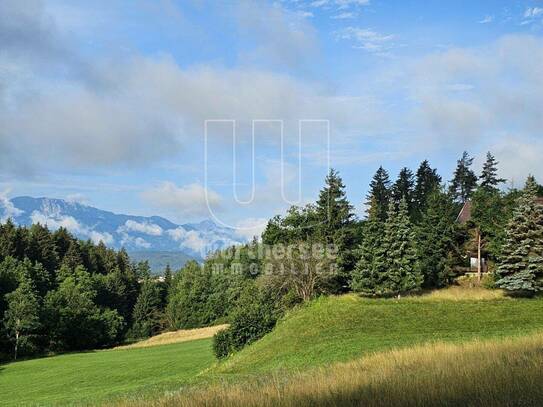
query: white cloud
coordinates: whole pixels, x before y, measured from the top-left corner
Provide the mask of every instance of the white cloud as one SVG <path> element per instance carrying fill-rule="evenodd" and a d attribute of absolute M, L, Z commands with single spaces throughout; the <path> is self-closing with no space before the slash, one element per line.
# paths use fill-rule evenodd
<path fill-rule="evenodd" d="M 490 15 L 488 15 L 483 18 L 483 19 L 478 22 L 481 24 L 486 24 L 490 23 L 494 21 L 494 16 Z"/>
<path fill-rule="evenodd" d="M 238 222 L 235 228 L 236 234 L 248 240 L 254 237 L 260 238 L 266 227 L 268 219 L 264 218 L 249 218 Z"/>
<path fill-rule="evenodd" d="M 0 153 L 11 159 L 0 159 L 0 167 L 14 171 L 13 167 L 28 167 L 37 171 L 41 168 L 90 168 L 94 170 L 124 165 L 139 167 L 159 159 L 164 159 L 180 152 L 184 143 L 194 143 L 193 134 L 201 134 L 204 121 L 210 118 L 232 118 L 240 121 L 273 117 L 281 118 L 287 122 L 305 118 L 327 118 L 334 121 L 337 128 L 353 128 L 363 126 L 371 116 L 366 114 L 345 114 L 344 106 L 338 106 L 335 95 L 318 84 L 302 82 L 286 75 L 247 69 L 226 70 L 202 67 L 183 70 L 169 57 L 156 60 L 137 58 L 105 65 L 100 76 L 103 83 L 97 92 L 78 82 L 59 81 L 54 88 L 41 83 L 33 97 L 16 100 L 13 108 L 0 109 Z M 368 108 L 355 100 L 347 111 L 364 111 Z M 383 40 L 375 38 L 367 41 L 368 46 Z"/>
<path fill-rule="evenodd" d="M 198 233 L 194 231 L 188 231 L 182 243 L 182 246 L 186 247 L 192 250 L 201 254 L 207 253 L 209 251 L 208 248 L 209 243 L 204 239 Z M 204 257 L 203 255 L 200 257 Z"/>
<path fill-rule="evenodd" d="M 203 121 L 210 118 L 233 118 L 237 121 L 274 117 L 290 120 L 311 117 L 327 117 L 344 126 L 346 117 L 334 104 L 335 94 L 323 86 L 287 75 L 274 73 L 269 70 L 274 63 L 280 68 L 308 63 L 318 50 L 316 31 L 306 19 L 277 5 L 262 6 L 249 1 L 238 2 L 229 16 L 239 22 L 239 29 L 248 33 L 255 39 L 255 47 L 242 50 L 241 58 L 257 64 L 242 64 L 244 68 L 225 69 L 201 65 L 193 67 L 181 66 L 169 55 L 140 56 L 128 51 L 119 57 L 95 57 L 91 60 L 84 60 L 76 47 L 67 47 L 60 37 L 66 31 L 57 29 L 57 22 L 39 2 L 30 4 L 11 0 L 0 4 L 0 36 L 4 50 L 11 50 L 0 56 L 0 170 L 11 173 L 58 171 L 69 169 L 90 169 L 94 171 L 128 166 L 139 167 L 179 154 L 185 143 L 194 143 L 194 134 L 201 134 Z M 55 75 L 45 69 L 36 69 L 37 59 L 41 68 L 52 62 Z M 361 114 L 347 120 L 357 122 Z"/>
<path fill-rule="evenodd" d="M 299 15 L 304 18 L 310 18 L 314 17 L 314 14 L 311 12 L 305 11 L 302 11 L 298 12 L 298 14 Z"/>
<path fill-rule="evenodd" d="M 366 6 L 370 4 L 370 0 L 315 0 L 310 3 L 310 6 L 315 7 L 331 6 L 335 6 L 339 9 L 343 9 L 348 8 L 352 6 Z"/>
<path fill-rule="evenodd" d="M 508 183 L 517 188 L 522 188 L 528 175 L 534 175 L 539 182 L 543 183 L 543 169 L 540 164 L 543 153 L 543 142 L 539 139 L 532 139 L 520 136 L 507 135 L 502 140 L 498 141 L 489 148 L 495 155 L 499 163 L 500 175 L 507 179 Z"/>
<path fill-rule="evenodd" d="M 543 15 L 543 8 L 539 7 L 529 7 L 525 10 L 524 14 L 524 18 L 533 18 Z"/>
<path fill-rule="evenodd" d="M 8 219 L 16 217 L 25 212 L 15 207 L 11 201 L 8 199 L 9 190 L 10 189 L 0 192 L 0 208 L 2 208 L 2 216 L 0 216 L 0 223 L 5 223 Z"/>
<path fill-rule="evenodd" d="M 494 139 L 499 134 L 509 131 L 519 135 L 537 136 L 543 127 L 543 119 L 539 108 L 543 105 L 543 72 L 535 61 L 543 60 L 543 45 L 538 38 L 527 35 L 511 35 L 502 38 L 482 48 L 453 49 L 426 57 L 416 63 L 413 67 L 409 85 L 411 96 L 416 103 L 415 111 L 424 124 L 433 133 L 434 137 L 444 137 L 438 142 L 449 141 L 458 144 L 470 141 L 472 145 L 486 139 Z M 460 93 L 454 84 L 464 84 Z"/>
<path fill-rule="evenodd" d="M 315 0 L 310 3 L 310 6 L 315 7 L 321 7 L 325 5 L 329 4 L 329 0 Z"/>
<path fill-rule="evenodd" d="M 173 240 L 180 243 L 180 248 L 188 248 L 193 251 L 199 253 L 203 258 L 209 252 L 210 248 L 212 242 L 209 241 L 202 236 L 200 232 L 194 231 L 188 231 L 181 227 L 176 228 L 168 230 L 167 233 Z"/>
<path fill-rule="evenodd" d="M 43 225 L 47 225 L 50 229 L 55 230 L 62 227 L 73 233 L 91 239 L 95 244 L 102 242 L 105 244 L 112 244 L 114 240 L 112 235 L 106 232 L 102 233 L 88 228 L 80 224 L 76 219 L 71 216 L 64 216 L 45 213 L 38 211 L 33 211 L 30 217 L 32 223 L 39 223 Z"/>
<path fill-rule="evenodd" d="M 356 14 L 352 12 L 342 12 L 340 13 L 332 16 L 329 18 L 336 19 L 351 19 L 357 16 L 356 15 Z"/>
<path fill-rule="evenodd" d="M 131 220 L 127 220 L 123 226 L 119 227 L 117 231 L 119 233 L 132 231 L 141 233 L 153 236 L 161 236 L 163 232 L 162 228 L 158 225 L 151 223 L 141 223 Z"/>
<path fill-rule="evenodd" d="M 392 48 L 392 41 L 395 37 L 392 35 L 381 34 L 370 29 L 357 27 L 348 27 L 337 32 L 336 33 L 336 38 L 340 40 L 349 40 L 354 42 L 353 48 L 362 49 L 369 52 L 383 54 Z"/>
<path fill-rule="evenodd" d="M 67 201 L 71 203 L 76 203 L 87 206 L 90 204 L 90 200 L 84 194 L 78 193 L 73 193 L 75 194 L 70 194 L 66 196 L 66 201 Z"/>
<path fill-rule="evenodd" d="M 234 8 L 234 17 L 243 37 L 255 40 L 255 46 L 240 53 L 242 59 L 258 63 L 264 63 L 269 68 L 271 64 L 280 67 L 287 66 L 294 69 L 303 68 L 316 54 L 318 46 L 317 31 L 306 18 L 314 16 L 309 11 L 291 11 L 283 7 L 277 2 L 270 4 L 264 2 L 240 0 Z"/>
<path fill-rule="evenodd" d="M 103 232 L 103 233 L 97 231 L 91 230 L 87 230 L 87 232 L 86 233 L 93 243 L 97 244 L 101 242 L 102 242 L 107 245 L 110 245 L 114 243 L 114 239 L 112 235 L 107 232 Z"/>
<path fill-rule="evenodd" d="M 369 4 L 371 0 L 335 0 L 335 4 L 339 6 L 341 8 L 345 8 L 351 6 L 365 6 Z"/>
<path fill-rule="evenodd" d="M 158 208 L 174 210 L 181 215 L 194 216 L 209 216 L 208 205 L 214 209 L 220 208 L 221 198 L 218 193 L 208 188 L 207 190 L 201 185 L 195 183 L 179 187 L 170 182 L 163 182 L 163 183 L 142 193 L 142 197 L 149 203 Z"/>

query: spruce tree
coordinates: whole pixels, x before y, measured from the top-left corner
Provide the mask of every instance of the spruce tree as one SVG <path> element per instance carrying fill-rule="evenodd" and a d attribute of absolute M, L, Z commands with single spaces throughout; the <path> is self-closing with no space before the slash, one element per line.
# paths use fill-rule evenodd
<path fill-rule="evenodd" d="M 399 205 L 402 199 L 406 199 L 409 214 L 412 215 L 413 206 L 414 182 L 414 176 L 412 171 L 404 166 L 400 172 L 398 178 L 392 187 L 392 198 L 396 205 Z"/>
<path fill-rule="evenodd" d="M 354 219 L 353 208 L 346 197 L 345 187 L 342 180 L 337 171 L 331 169 L 325 180 L 325 187 L 320 191 L 319 198 L 316 204 L 316 213 L 318 221 L 316 237 L 318 241 L 328 244 L 333 244 L 337 252 L 337 260 L 338 272 L 333 285 L 332 291 L 337 293 L 345 291 L 349 287 L 350 281 L 350 273 L 354 267 L 356 259 L 351 249 L 355 244 L 354 223 Z"/>
<path fill-rule="evenodd" d="M 373 203 L 375 204 L 378 218 L 382 221 L 386 219 L 388 207 L 390 200 L 391 191 L 390 190 L 390 181 L 388 172 L 381 166 L 376 172 L 370 184 L 370 190 L 367 196 L 367 204 L 369 207 Z"/>
<path fill-rule="evenodd" d="M 133 310 L 133 325 L 131 333 L 134 338 L 143 338 L 151 336 L 159 331 L 160 319 L 161 293 L 159 287 L 154 281 L 147 277 L 142 283 L 141 290 Z"/>
<path fill-rule="evenodd" d="M 436 169 L 432 169 L 428 161 L 424 160 L 420 165 L 416 173 L 416 179 L 413 197 L 413 211 L 415 220 L 419 220 L 422 215 L 425 211 L 427 206 L 427 202 L 429 198 L 435 191 L 439 189 L 442 179 L 438 174 Z"/>
<path fill-rule="evenodd" d="M 497 166 L 499 163 L 491 153 L 487 151 L 486 161 L 483 167 L 482 173 L 479 178 L 480 182 L 480 187 L 487 190 L 492 191 L 498 191 L 498 185 L 504 183 L 506 179 L 498 178 L 498 171 Z"/>
<path fill-rule="evenodd" d="M 456 221 L 457 212 L 456 207 L 448 195 L 438 190 L 437 190 L 428 198 L 427 207 L 416 230 L 418 252 L 421 270 L 424 278 L 424 287 L 443 287 L 450 283 L 451 277 L 451 254 L 457 232 L 457 225 Z"/>
<path fill-rule="evenodd" d="M 543 290 L 543 206 L 536 201 L 537 191 L 537 184 L 534 178 L 530 176 L 527 181 L 523 194 L 519 199 L 518 206 L 506 230 L 506 241 L 503 247 L 501 261 L 497 271 L 497 278 L 496 285 L 510 292 L 519 294 L 532 293 Z"/>
<path fill-rule="evenodd" d="M 384 223 L 379 219 L 375 200 L 373 200 L 368 211 L 368 216 L 363 227 L 363 232 L 362 241 L 358 251 L 359 259 L 354 270 L 351 285 L 352 290 L 366 295 L 376 295 L 379 291 L 379 286 L 381 281 L 386 274 L 386 251 L 383 245 Z"/>
<path fill-rule="evenodd" d="M 385 238 L 384 245 L 387 251 L 387 272 L 385 281 L 381 285 L 383 294 L 399 294 L 420 289 L 423 281 L 423 277 L 421 273 L 417 255 L 415 234 L 407 211 L 407 204 L 404 198 L 397 209 L 393 203 L 389 204 L 389 209 L 387 221 L 385 225 Z"/>
<path fill-rule="evenodd" d="M 450 193 L 457 202 L 464 203 L 470 198 L 477 185 L 477 176 L 470 167 L 473 163 L 473 158 L 469 156 L 468 152 L 464 150 L 462 157 L 457 162 L 457 166 L 455 170 L 453 178 L 450 183 L 449 190 Z"/>
<path fill-rule="evenodd" d="M 320 191 L 316 209 L 318 216 L 322 223 L 319 226 L 320 237 L 329 243 L 333 243 L 336 232 L 351 224 L 354 216 L 352 212 L 353 208 L 348 201 L 346 197 L 345 186 L 338 172 L 333 169 L 331 169 L 325 180 L 325 187 Z"/>

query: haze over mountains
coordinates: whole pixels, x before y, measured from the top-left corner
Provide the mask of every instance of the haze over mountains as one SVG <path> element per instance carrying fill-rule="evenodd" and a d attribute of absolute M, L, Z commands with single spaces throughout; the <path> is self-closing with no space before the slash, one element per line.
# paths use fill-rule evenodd
<path fill-rule="evenodd" d="M 172 267 L 189 259 L 202 260 L 209 252 L 245 242 L 247 237 L 237 235 L 234 229 L 218 226 L 211 219 L 196 223 L 176 224 L 162 217 L 156 216 L 146 217 L 112 213 L 79 203 L 60 199 L 40 198 L 22 196 L 0 201 L 0 218 L 2 222 L 10 218 L 17 224 L 29 226 L 34 223 L 46 224 L 51 229 L 65 228 L 78 237 L 84 239 L 89 239 L 96 243 L 103 241 L 107 246 L 118 249 L 123 247 L 137 259 L 161 257 L 163 263 L 168 262 Z"/>

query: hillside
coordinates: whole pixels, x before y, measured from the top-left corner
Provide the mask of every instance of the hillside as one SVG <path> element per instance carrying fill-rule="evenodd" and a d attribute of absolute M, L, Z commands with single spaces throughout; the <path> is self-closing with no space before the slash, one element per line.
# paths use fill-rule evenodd
<path fill-rule="evenodd" d="M 80 401 L 98 403 L 121 398 L 120 405 L 148 405 L 151 399 L 157 405 L 192 405 L 197 399 L 201 405 L 218 405 L 233 397 L 230 406 L 240 402 L 257 405 L 264 399 L 277 402 L 278 386 L 289 398 L 281 400 L 289 405 L 310 405 L 310 400 L 326 402 L 327 389 L 341 399 L 353 394 L 362 399 L 375 396 L 374 389 L 384 389 L 382 405 L 401 394 L 394 390 L 397 386 L 409 386 L 415 390 L 431 384 L 436 390 L 432 397 L 442 397 L 451 382 L 463 386 L 458 394 L 472 395 L 478 389 L 464 379 L 467 374 L 485 381 L 488 395 L 497 389 L 504 371 L 519 375 L 519 384 L 512 391 L 524 393 L 526 397 L 541 397 L 528 391 L 529 384 L 538 378 L 539 368 L 529 370 L 524 377 L 517 367 L 526 364 L 532 366 L 543 343 L 543 299 L 506 299 L 497 291 L 475 290 L 461 290 L 453 288 L 418 297 L 383 300 L 365 299 L 352 295 L 320 298 L 294 310 L 284 317 L 270 334 L 222 362 L 216 362 L 211 351 L 211 338 L 174 344 L 128 349 L 72 354 L 0 365 L 2 384 L 0 398 L 6 406 L 33 400 L 45 405 Z M 23 390 L 30 379 L 36 384 L 31 391 Z M 511 392 L 498 397 L 518 396 Z M 497 369 L 493 375 L 483 369 Z M 155 342 L 162 340 L 160 336 L 149 340 Z M 368 388 L 363 388 L 368 383 L 374 383 Z M 103 373 L 107 367 L 107 380 Z M 182 389 L 181 393 L 171 392 Z"/>
<path fill-rule="evenodd" d="M 495 291 L 481 297 L 479 290 L 473 291 L 473 298 L 460 291 L 459 297 L 447 294 L 452 290 L 445 290 L 435 295 L 400 299 L 364 299 L 354 295 L 320 298 L 301 308 L 293 311 L 279 323 L 272 333 L 223 362 L 214 371 L 218 373 L 239 374 L 268 373 L 280 369 L 295 370 L 347 361 L 372 353 L 395 348 L 412 346 L 430 341 L 445 341 L 458 342 L 481 338 L 494 338 L 525 334 L 543 329 L 543 299 L 514 299 L 496 297 Z"/>
<path fill-rule="evenodd" d="M 399 350 L 382 352 L 347 363 L 341 363 L 325 368 L 294 375 L 277 374 L 265 379 L 253 378 L 232 385 L 216 384 L 206 388 L 198 387 L 153 401 L 152 406 L 191 407 L 232 407 L 247 406 L 262 407 L 369 406 L 373 407 L 438 406 L 506 407 L 515 406 L 527 406 L 540 407 L 543 403 L 543 389 L 540 384 L 543 379 L 542 333 L 529 336 L 495 340 L 473 341 L 464 344 L 434 343 Z M 124 400 L 116 405 L 120 407 L 148 406 L 149 400 Z"/>

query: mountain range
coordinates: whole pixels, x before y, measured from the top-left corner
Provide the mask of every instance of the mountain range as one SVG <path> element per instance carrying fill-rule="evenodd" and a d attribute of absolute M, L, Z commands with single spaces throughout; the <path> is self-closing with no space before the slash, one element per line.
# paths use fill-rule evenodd
<path fill-rule="evenodd" d="M 52 231 L 62 226 L 81 239 L 89 239 L 96 243 L 101 241 L 109 247 L 117 249 L 123 247 L 137 259 L 149 259 L 152 263 L 155 258 L 161 258 L 160 266 L 167 260 L 173 268 L 190 259 L 201 261 L 209 252 L 244 243 L 248 239 L 237 234 L 234 229 L 220 226 L 209 220 L 204 220 L 198 223 L 177 224 L 158 216 L 145 217 L 113 213 L 80 203 L 61 199 L 39 198 L 20 196 L 9 200 L 5 199 L 0 200 L 0 220 L 4 221 L 10 218 L 17 224 L 29 226 L 35 223 L 46 224 Z"/>

